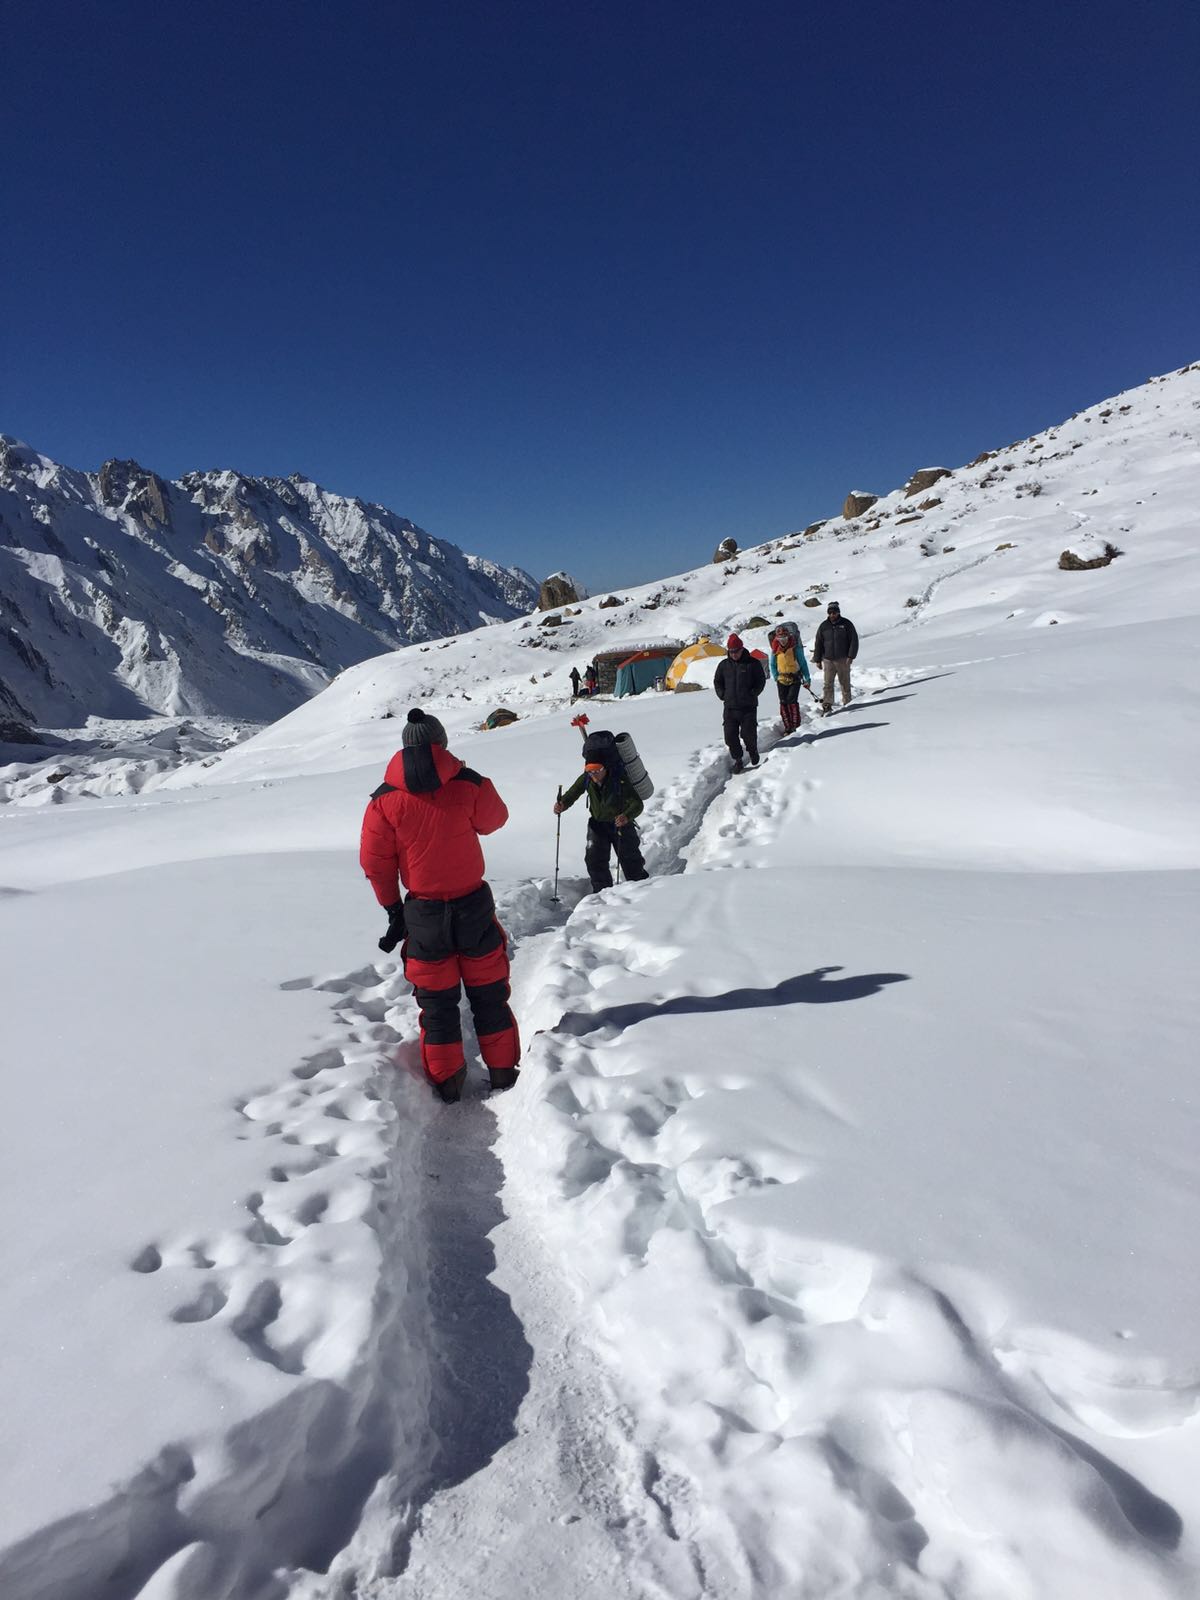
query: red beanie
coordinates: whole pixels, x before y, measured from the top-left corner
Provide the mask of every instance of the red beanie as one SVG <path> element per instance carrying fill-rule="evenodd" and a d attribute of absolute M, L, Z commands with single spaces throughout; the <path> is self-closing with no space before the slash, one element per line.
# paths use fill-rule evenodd
<path fill-rule="evenodd" d="M 735 650 L 743 648 L 743 642 L 739 636 L 735 633 L 731 633 L 727 641 L 727 650 Z"/>

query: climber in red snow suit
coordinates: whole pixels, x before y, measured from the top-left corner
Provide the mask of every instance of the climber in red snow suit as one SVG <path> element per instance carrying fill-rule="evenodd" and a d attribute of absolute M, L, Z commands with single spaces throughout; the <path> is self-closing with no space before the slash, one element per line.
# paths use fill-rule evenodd
<path fill-rule="evenodd" d="M 421 1055 L 426 1073 L 443 1101 L 458 1101 L 466 1074 L 459 1007 L 462 985 L 466 988 L 483 1061 L 489 1069 L 492 1089 L 508 1089 L 516 1082 L 520 1048 L 518 1030 L 509 1005 L 509 965 L 506 936 L 496 917 L 492 892 L 483 877 L 484 859 L 478 836 L 495 832 L 508 820 L 508 809 L 490 782 L 448 752 L 444 727 L 436 718 L 416 708 L 409 713 L 402 741 L 364 813 L 359 861 L 390 921 L 380 947 L 390 951 L 401 939 L 404 970 L 420 1006 Z"/>

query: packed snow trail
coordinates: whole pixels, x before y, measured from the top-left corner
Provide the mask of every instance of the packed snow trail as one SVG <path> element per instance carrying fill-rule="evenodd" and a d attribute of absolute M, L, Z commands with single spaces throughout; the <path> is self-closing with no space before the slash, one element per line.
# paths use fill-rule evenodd
<path fill-rule="evenodd" d="M 494 1119 L 482 1101 L 470 1097 L 428 1131 L 423 1151 L 421 1226 L 427 1241 L 434 1379 L 429 1422 L 437 1453 L 427 1481 L 407 1487 L 408 1504 L 397 1504 L 398 1484 L 388 1484 L 327 1580 L 296 1583 L 295 1596 L 348 1593 L 362 1599 L 551 1593 L 573 1600 L 604 1593 L 618 1600 L 642 1600 L 648 1595 L 700 1596 L 653 1491 L 653 1476 L 633 1443 L 604 1371 L 577 1330 L 575 1310 L 564 1298 L 557 1268 L 519 1225 L 502 1217 Z"/>
<path fill-rule="evenodd" d="M 399 1071 L 392 1088 L 399 1121 L 415 1120 L 423 1131 L 393 1157 L 395 1198 L 379 1224 L 383 1244 L 384 1346 L 402 1326 L 406 1355 L 422 1319 L 429 1386 L 420 1421 L 393 1413 L 393 1462 L 380 1478 L 355 1535 L 319 1580 L 291 1572 L 288 1594 L 423 1597 L 461 1593 L 518 1594 L 540 1578 L 563 1600 L 606 1594 L 637 1600 L 653 1595 L 689 1600 L 727 1592 L 714 1575 L 738 1557 L 723 1549 L 719 1516 L 701 1516 L 686 1476 L 668 1471 L 634 1440 L 634 1423 L 613 1396 L 610 1377 L 593 1354 L 555 1262 L 518 1218 L 506 1219 L 500 1202 L 501 1170 L 491 1147 L 496 1125 L 481 1091 L 483 1072 L 468 1034 L 468 1058 L 474 1070 L 463 1101 L 452 1110 L 434 1105 L 422 1080 L 416 1046 L 416 1009 L 399 969 L 392 964 L 376 989 L 371 968 L 325 986 L 346 989 L 341 1018 L 402 1038 L 379 1072 Z M 729 776 L 726 752 L 717 746 L 697 752 L 679 779 L 667 785 L 645 839 L 647 859 L 663 872 L 681 868 L 680 854 Z M 497 911 L 513 939 L 515 991 L 527 954 L 567 920 L 585 885 L 565 879 L 562 906 L 549 901 L 546 884 L 500 888 Z M 382 1384 L 375 1403 L 389 1405 Z"/>

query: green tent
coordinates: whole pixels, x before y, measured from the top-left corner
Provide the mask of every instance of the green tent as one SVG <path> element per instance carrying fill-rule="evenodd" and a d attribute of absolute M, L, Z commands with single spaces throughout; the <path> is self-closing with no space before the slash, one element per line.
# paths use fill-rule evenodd
<path fill-rule="evenodd" d="M 617 697 L 641 692 L 664 680 L 676 653 L 673 647 L 638 652 L 625 660 L 618 667 L 614 692 Z"/>

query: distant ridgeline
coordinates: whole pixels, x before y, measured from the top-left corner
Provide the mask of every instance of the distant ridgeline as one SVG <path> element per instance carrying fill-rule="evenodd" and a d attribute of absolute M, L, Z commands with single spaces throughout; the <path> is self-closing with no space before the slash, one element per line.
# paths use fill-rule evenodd
<path fill-rule="evenodd" d="M 91 715 L 136 719 L 152 713 L 273 720 L 321 688 L 340 670 L 386 650 L 521 615 L 536 605 L 539 587 L 525 572 L 459 551 L 378 504 L 332 494 L 305 477 L 253 479 L 231 471 L 193 472 L 172 483 L 130 461 L 107 461 L 97 474 L 67 469 L 0 434 L 0 721 L 75 727 Z"/>

